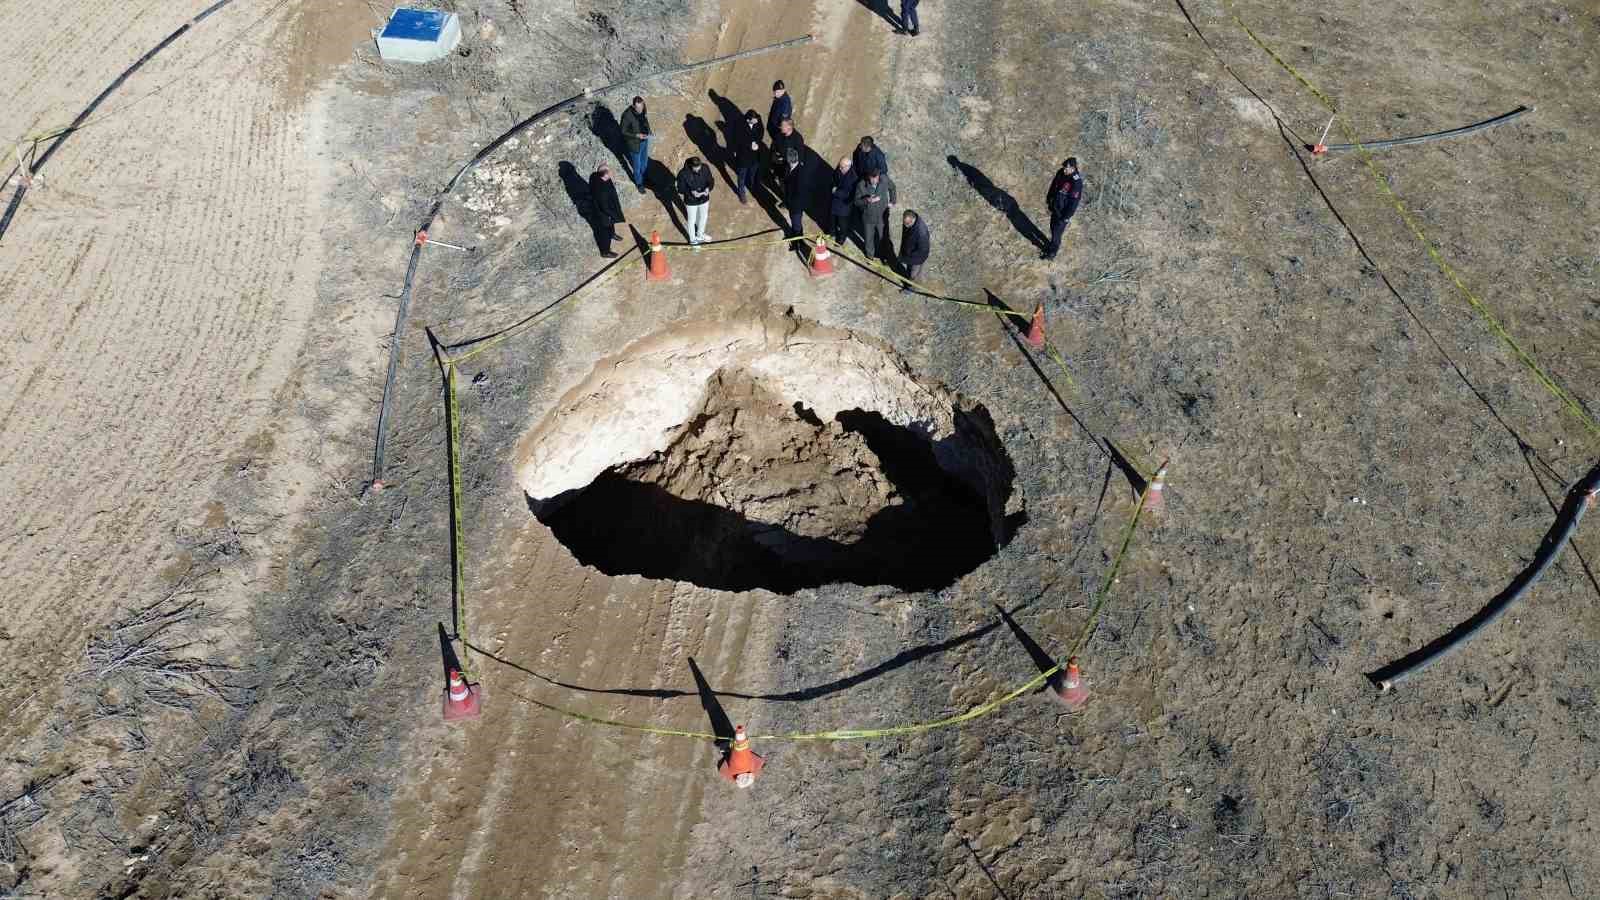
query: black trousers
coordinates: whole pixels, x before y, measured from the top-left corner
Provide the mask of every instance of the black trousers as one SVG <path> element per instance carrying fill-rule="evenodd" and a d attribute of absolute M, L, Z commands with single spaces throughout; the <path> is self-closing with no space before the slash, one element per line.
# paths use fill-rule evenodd
<path fill-rule="evenodd" d="M 613 240 L 618 239 L 615 231 L 616 223 L 597 217 L 591 221 L 597 246 L 602 255 L 612 253 L 611 246 Z"/>
<path fill-rule="evenodd" d="M 1063 217 L 1052 211 L 1050 225 L 1051 235 L 1047 253 L 1052 256 L 1056 255 L 1060 249 L 1063 235 L 1071 220 L 1071 215 Z"/>
<path fill-rule="evenodd" d="M 854 215 L 853 211 L 843 214 L 831 213 L 830 230 L 835 246 L 842 245 L 848 237 Z"/>

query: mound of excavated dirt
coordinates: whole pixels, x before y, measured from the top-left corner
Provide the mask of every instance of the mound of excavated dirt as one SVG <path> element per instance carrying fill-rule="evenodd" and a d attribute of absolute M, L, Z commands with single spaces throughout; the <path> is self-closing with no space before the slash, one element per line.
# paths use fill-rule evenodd
<path fill-rule="evenodd" d="M 913 376 L 894 352 L 875 342 L 790 317 L 769 316 L 733 322 L 691 323 L 642 341 L 605 362 L 521 443 L 519 475 L 533 511 L 580 560 L 609 574 L 639 574 L 731 590 L 763 588 L 784 592 L 841 581 L 923 590 L 946 586 L 993 554 L 1024 517 L 1012 504 L 1013 469 L 983 408 Z"/>

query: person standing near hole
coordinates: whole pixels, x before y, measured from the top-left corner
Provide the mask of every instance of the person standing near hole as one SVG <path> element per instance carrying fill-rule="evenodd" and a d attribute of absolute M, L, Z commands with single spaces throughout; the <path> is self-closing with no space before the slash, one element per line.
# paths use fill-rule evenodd
<path fill-rule="evenodd" d="M 908 293 L 914 290 L 911 283 L 920 278 L 922 269 L 929 256 L 931 248 L 930 233 L 924 220 L 913 210 L 908 209 L 903 216 L 902 238 L 899 251 L 899 261 L 907 283 L 902 286 L 901 290 Z"/>
<path fill-rule="evenodd" d="M 886 178 L 889 174 L 889 166 L 886 154 L 875 142 L 874 138 L 869 135 L 861 138 L 853 154 L 852 160 L 854 169 L 864 177 L 867 171 L 876 171 Z M 888 209 L 883 208 L 883 226 L 886 233 L 890 227 Z"/>
<path fill-rule="evenodd" d="M 753 189 L 759 177 L 759 170 L 762 147 L 763 131 L 759 115 L 752 109 L 747 110 L 742 121 L 742 132 L 739 123 L 735 123 L 733 137 L 737 144 L 734 149 L 736 176 L 735 191 L 741 204 L 747 203 L 747 193 Z"/>
<path fill-rule="evenodd" d="M 897 199 L 895 186 L 892 180 L 874 169 L 863 171 L 863 177 L 856 189 L 855 204 L 860 213 L 864 249 L 869 260 L 886 258 L 892 251 L 887 232 L 887 212 Z"/>
<path fill-rule="evenodd" d="M 698 156 L 690 156 L 677 176 L 676 187 L 685 207 L 688 238 L 690 245 L 696 248 L 707 239 L 706 227 L 709 205 L 709 196 L 714 186 L 714 180 L 709 166 L 704 165 Z"/>
<path fill-rule="evenodd" d="M 619 125 L 629 157 L 634 182 L 641 195 L 645 190 L 645 182 L 649 159 L 649 147 L 654 138 L 649 122 L 645 100 L 640 96 L 634 96 L 630 105 L 623 113 Z"/>
<path fill-rule="evenodd" d="M 869 135 L 862 137 L 852 155 L 852 162 L 857 172 L 864 172 L 870 169 L 874 169 L 883 175 L 889 175 L 889 164 L 886 155 L 881 147 L 877 146 L 873 137 Z"/>
<path fill-rule="evenodd" d="M 833 174 L 833 183 L 830 201 L 830 230 L 835 246 L 841 246 L 847 238 L 853 217 L 855 192 L 859 179 L 858 172 L 854 167 L 851 157 L 843 157 L 838 161 L 837 168 Z"/>
<path fill-rule="evenodd" d="M 767 127 L 772 138 L 776 143 L 781 123 L 793 117 L 793 104 L 792 97 L 788 94 L 785 83 L 781 80 L 776 80 L 773 85 L 773 97 L 767 120 Z"/>
<path fill-rule="evenodd" d="M 1041 259 L 1053 260 L 1059 252 L 1063 235 L 1080 204 L 1083 188 L 1083 181 L 1076 157 L 1068 157 L 1054 177 L 1047 193 L 1047 204 L 1050 212 L 1051 230 L 1050 244 L 1041 254 Z"/>
<path fill-rule="evenodd" d="M 608 165 L 602 163 L 589 179 L 589 189 L 591 197 L 592 222 L 598 246 L 604 258 L 617 258 L 618 254 L 611 249 L 611 242 L 622 238 L 615 230 L 615 226 L 625 221 L 614 182 Z"/>
<path fill-rule="evenodd" d="M 786 169 L 783 182 L 785 203 L 789 213 L 790 224 L 788 232 L 788 237 L 800 237 L 803 233 L 803 213 L 805 206 L 805 194 L 807 185 L 805 160 L 801 152 L 790 148 L 786 153 Z"/>
<path fill-rule="evenodd" d="M 775 194 L 783 196 L 783 180 L 787 170 L 787 158 L 790 150 L 803 154 L 805 150 L 804 137 L 795 129 L 793 119 L 784 119 L 779 125 L 771 146 L 772 158 L 772 170 Z"/>

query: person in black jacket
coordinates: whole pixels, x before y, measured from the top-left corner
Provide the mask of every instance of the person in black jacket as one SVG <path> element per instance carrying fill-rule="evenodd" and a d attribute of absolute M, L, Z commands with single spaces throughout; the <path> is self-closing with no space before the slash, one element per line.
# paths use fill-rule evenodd
<path fill-rule="evenodd" d="M 902 286 L 902 292 L 909 292 L 913 290 L 909 282 L 920 279 L 921 271 L 929 256 L 931 247 L 930 234 L 927 225 L 915 211 L 907 209 L 903 217 L 903 226 L 899 256 L 902 272 L 909 283 Z"/>
<path fill-rule="evenodd" d="M 697 247 L 707 239 L 705 229 L 709 205 L 709 196 L 715 184 L 710 167 L 703 164 L 698 156 L 691 156 L 677 175 L 676 188 L 685 207 L 687 236 L 690 244 Z"/>
<path fill-rule="evenodd" d="M 778 138 L 780 124 L 785 120 L 793 117 L 793 99 L 787 92 L 786 85 L 781 79 L 773 83 L 773 100 L 769 109 L 767 127 L 774 140 Z"/>
<path fill-rule="evenodd" d="M 855 210 L 854 203 L 855 190 L 859 179 L 857 172 L 850 157 L 843 157 L 839 161 L 833 176 L 833 182 L 830 203 L 830 232 L 836 246 L 843 245 L 851 228 Z"/>
<path fill-rule="evenodd" d="M 791 149 L 787 151 L 784 179 L 784 201 L 789 213 L 790 225 L 787 234 L 791 237 L 797 237 L 803 234 L 803 222 L 802 217 L 806 202 L 805 195 L 808 185 L 804 155 L 799 150 Z"/>
<path fill-rule="evenodd" d="M 588 184 L 591 202 L 591 222 L 599 248 L 604 258 L 615 258 L 619 255 L 611 249 L 611 242 L 622 238 L 615 230 L 615 226 L 625 221 L 614 182 L 608 165 L 602 163 L 591 176 Z"/>
<path fill-rule="evenodd" d="M 642 97 L 634 96 L 630 105 L 622 114 L 619 125 L 632 169 L 633 180 L 639 192 L 643 193 L 648 166 L 650 145 L 655 138 L 648 119 L 646 103 Z"/>
<path fill-rule="evenodd" d="M 741 204 L 747 203 L 747 192 L 751 191 L 758 180 L 763 134 L 761 119 L 754 109 L 747 110 L 741 123 L 733 123 L 732 138 L 736 145 L 733 149 L 736 173 L 735 191 Z"/>
<path fill-rule="evenodd" d="M 1041 259 L 1049 260 L 1055 258 L 1060 249 L 1062 237 L 1078 207 L 1082 197 L 1083 181 L 1076 157 L 1070 157 L 1065 160 L 1053 179 L 1047 194 L 1047 204 L 1050 212 L 1051 226 L 1050 244 L 1041 254 Z"/>
<path fill-rule="evenodd" d="M 862 136 L 852 156 L 853 166 L 857 172 L 864 172 L 870 169 L 876 170 L 883 175 L 889 175 L 889 166 L 887 157 L 882 148 L 876 145 L 875 140 L 872 136 Z"/>
<path fill-rule="evenodd" d="M 778 124 L 771 146 L 772 159 L 771 163 L 774 187 L 774 192 L 781 195 L 783 178 L 787 170 L 787 156 L 791 149 L 804 155 L 805 145 L 803 136 L 796 130 L 792 119 L 784 119 Z"/>

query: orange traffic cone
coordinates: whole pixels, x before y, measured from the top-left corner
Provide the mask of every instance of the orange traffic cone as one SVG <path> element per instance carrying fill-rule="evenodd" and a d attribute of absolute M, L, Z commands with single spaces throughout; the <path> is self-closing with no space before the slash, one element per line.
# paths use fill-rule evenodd
<path fill-rule="evenodd" d="M 1037 304 L 1028 330 L 1024 338 L 1027 344 L 1035 350 L 1043 349 L 1045 343 L 1044 324 L 1044 310 L 1042 302 Z"/>
<path fill-rule="evenodd" d="M 821 278 L 834 274 L 834 269 L 831 260 L 831 255 L 828 249 L 824 238 L 818 237 L 811 259 L 809 274 L 814 278 Z"/>
<path fill-rule="evenodd" d="M 718 766 L 719 773 L 724 779 L 732 782 L 742 788 L 749 788 L 764 766 L 764 758 L 751 751 L 744 726 L 740 725 L 736 727 L 732 746 L 728 754 Z"/>
<path fill-rule="evenodd" d="M 452 669 L 449 673 L 449 686 L 445 691 L 443 707 L 443 719 L 448 722 L 477 718 L 481 715 L 481 696 L 482 690 L 480 685 L 468 685 L 460 671 Z"/>
<path fill-rule="evenodd" d="M 1158 469 L 1146 488 L 1142 500 L 1145 511 L 1150 512 L 1160 511 L 1164 506 L 1164 492 L 1167 467 L 1164 462 Z"/>
<path fill-rule="evenodd" d="M 647 281 L 666 281 L 670 279 L 671 275 L 660 240 L 658 231 L 652 231 L 650 240 L 649 261 L 647 273 Z"/>
<path fill-rule="evenodd" d="M 1061 677 L 1056 693 L 1058 700 L 1070 710 L 1078 710 L 1088 701 L 1089 691 L 1082 678 L 1076 657 L 1068 659 L 1065 670 Z"/>

